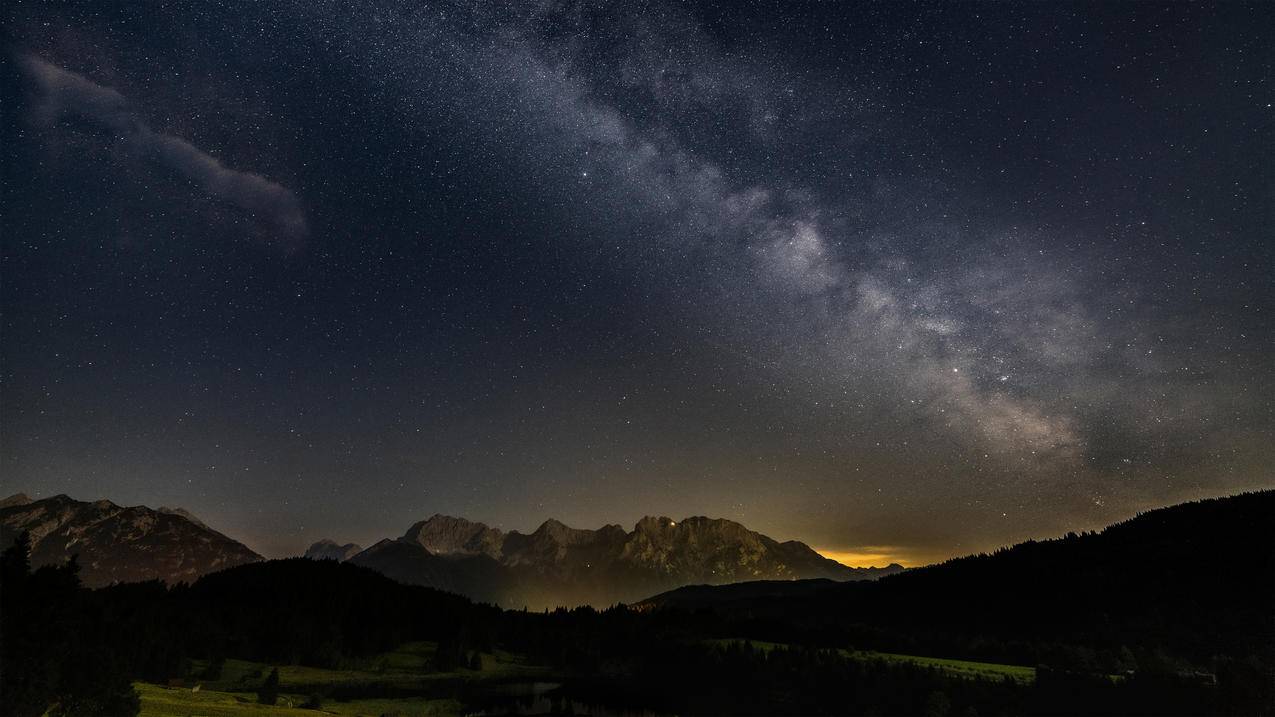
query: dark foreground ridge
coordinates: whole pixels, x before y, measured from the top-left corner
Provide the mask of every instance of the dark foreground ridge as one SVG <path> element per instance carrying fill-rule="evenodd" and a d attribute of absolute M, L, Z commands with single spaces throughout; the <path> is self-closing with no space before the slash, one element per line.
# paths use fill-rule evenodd
<path fill-rule="evenodd" d="M 767 639 L 804 640 L 820 636 L 847 643 L 886 642 L 906 649 L 915 644 L 943 645 L 944 652 L 972 655 L 1013 652 L 1012 641 L 1075 643 L 1117 652 L 1127 645 L 1156 644 L 1201 661 L 1217 653 L 1251 654 L 1275 649 L 1275 491 L 1263 491 L 1157 509 L 1094 533 L 1071 534 L 1055 540 L 1029 541 L 988 554 L 965 557 L 864 583 L 813 581 L 686 587 L 649 598 L 634 606 L 640 610 L 711 610 L 714 614 L 774 625 L 762 631 Z M 1015 662 L 1038 660 L 1040 656 L 1029 649 L 1012 655 Z M 989 640 L 1006 641 L 989 651 L 978 647 Z"/>

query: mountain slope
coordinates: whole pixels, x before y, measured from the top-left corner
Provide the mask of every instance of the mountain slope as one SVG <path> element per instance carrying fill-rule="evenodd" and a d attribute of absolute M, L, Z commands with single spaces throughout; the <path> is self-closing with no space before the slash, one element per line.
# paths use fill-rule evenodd
<path fill-rule="evenodd" d="M 6 500 L 0 511 L 0 543 L 7 547 L 20 532 L 29 531 L 32 544 L 31 558 L 34 565 L 62 563 L 72 555 L 78 555 L 81 581 L 88 587 L 98 587 L 117 582 L 133 582 L 157 579 L 170 583 L 190 582 L 202 575 L 229 567 L 263 559 L 247 547 L 205 526 L 180 509 L 161 511 L 142 506 L 122 507 L 105 500 L 85 502 L 60 495 L 36 501 Z"/>
<path fill-rule="evenodd" d="M 516 578 L 505 567 L 486 555 L 466 555 L 446 557 L 433 554 L 420 545 L 406 540 L 393 540 L 385 539 L 349 559 L 352 564 L 372 569 L 392 579 L 407 584 L 424 586 L 459 594 L 481 602 L 514 604 L 508 599 L 520 593 Z"/>
<path fill-rule="evenodd" d="M 507 532 L 461 518 L 436 515 L 413 525 L 400 539 L 386 540 L 349 559 L 354 563 L 370 567 L 401 581 L 459 592 L 474 598 L 513 607 L 546 607 L 582 604 L 605 605 L 633 600 L 680 585 L 703 583 L 718 584 L 757 579 L 788 580 L 811 578 L 846 580 L 873 578 L 900 571 L 899 565 L 882 568 L 850 568 L 823 557 L 799 541 L 778 542 L 732 521 L 696 516 L 678 522 L 666 517 L 645 517 L 629 532 L 614 524 L 596 530 L 576 529 L 551 518 L 531 533 Z"/>

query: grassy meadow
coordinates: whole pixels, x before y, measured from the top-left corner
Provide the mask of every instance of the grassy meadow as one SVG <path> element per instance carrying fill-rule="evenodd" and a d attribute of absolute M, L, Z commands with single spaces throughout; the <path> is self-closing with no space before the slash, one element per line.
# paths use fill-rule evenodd
<path fill-rule="evenodd" d="M 250 661 L 227 659 L 216 679 L 201 679 L 209 663 L 195 660 L 185 687 L 137 683 L 142 717 L 312 717 L 323 714 L 357 717 L 431 717 L 460 714 L 463 704 L 454 696 L 456 688 L 553 679 L 557 676 L 547 668 L 530 664 L 518 656 L 504 651 L 481 653 L 482 670 L 434 671 L 435 642 L 412 642 L 386 653 L 346 665 L 343 670 L 294 665 L 279 665 L 279 700 L 277 706 L 258 705 L 256 691 L 274 666 Z M 858 660 L 908 663 L 932 668 L 951 676 L 995 680 L 1009 679 L 1025 685 L 1035 681 L 1035 670 L 1031 667 L 869 651 L 840 650 L 841 654 Z M 765 651 L 786 646 L 779 643 L 750 641 L 754 648 Z M 322 696 L 320 709 L 302 708 L 315 694 Z M 711 640 L 715 644 L 742 643 L 740 639 Z M 335 699 L 343 693 L 355 695 L 348 699 Z"/>
<path fill-rule="evenodd" d="M 1021 684 L 1032 684 L 1036 678 L 1036 671 L 1034 667 L 921 656 L 861 650 L 848 650 L 842 649 L 837 651 L 845 656 L 864 661 L 875 660 L 886 662 L 902 662 L 936 669 L 949 675 L 957 677 L 997 680 L 1008 678 Z M 780 643 L 757 641 L 750 641 L 755 649 L 766 651 L 787 646 Z M 711 641 L 717 644 L 743 643 L 742 639 L 724 639 Z"/>
<path fill-rule="evenodd" d="M 325 701 L 319 711 L 290 706 L 303 704 L 307 698 L 301 695 L 281 694 L 280 704 L 273 706 L 258 704 L 254 693 L 239 693 L 200 689 L 195 693 L 189 688 L 173 688 L 137 682 L 135 687 L 141 699 L 140 717 L 313 717 L 323 714 L 357 717 L 378 717 L 389 714 L 404 717 L 438 717 L 461 714 L 461 704 L 455 699 L 402 698 L 386 699 L 364 699 L 345 702 Z"/>
<path fill-rule="evenodd" d="M 166 686 L 136 682 L 135 686 L 141 699 L 141 717 L 244 717 L 251 716 L 312 717 L 319 714 L 377 717 L 387 714 L 405 717 L 428 717 L 460 714 L 462 704 L 452 696 L 440 696 L 456 686 L 470 686 L 552 678 L 550 670 L 526 663 L 522 658 L 504 651 L 481 653 L 482 670 L 464 668 L 445 673 L 432 670 L 436 642 L 415 642 L 342 669 L 329 669 L 295 665 L 279 665 L 279 698 L 277 706 L 258 705 L 256 690 L 275 666 L 242 660 L 227 659 L 216 679 L 198 678 L 208 667 L 207 661 L 194 661 L 186 686 Z M 329 696 L 335 690 L 368 694 L 391 693 L 392 697 L 358 697 L 342 701 Z M 315 694 L 322 695 L 320 709 L 300 709 Z M 399 696 L 416 691 L 417 695 Z"/>

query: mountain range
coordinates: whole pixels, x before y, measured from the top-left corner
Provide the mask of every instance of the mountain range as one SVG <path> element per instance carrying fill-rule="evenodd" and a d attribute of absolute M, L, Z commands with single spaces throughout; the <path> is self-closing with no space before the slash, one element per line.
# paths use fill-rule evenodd
<path fill-rule="evenodd" d="M 436 515 L 412 525 L 401 537 L 383 540 L 368 548 L 326 540 L 315 543 L 304 553 L 307 558 L 345 561 L 370 568 L 400 582 L 437 588 L 506 607 L 538 608 L 587 604 L 599 606 L 636 601 L 680 586 L 759 580 L 829 579 L 839 581 L 867 579 L 902 571 L 899 565 L 876 568 L 851 568 L 823 557 L 800 541 L 778 542 L 730 520 L 695 517 L 677 521 L 664 517 L 643 517 L 630 532 L 614 524 L 594 530 L 573 528 L 551 519 L 531 533 L 507 532 L 461 518 Z M 60 495 L 38 500 L 19 494 L 0 500 L 0 545 L 6 547 L 23 531 L 30 532 L 32 565 L 58 564 L 77 554 L 82 582 L 88 587 L 151 580 L 177 584 L 236 565 L 264 560 L 251 549 L 213 529 L 182 508 L 123 507 L 106 500 L 87 502 Z"/>
<path fill-rule="evenodd" d="M 530 534 L 504 531 L 461 518 L 436 515 L 412 525 L 402 537 L 381 541 L 344 559 L 373 569 L 402 582 L 440 588 L 508 607 L 546 607 L 581 604 L 604 605 L 634 601 L 676 587 L 695 584 L 721 584 L 755 580 L 791 580 L 821 578 L 841 581 L 869 579 L 902 571 L 899 565 L 876 568 L 851 568 L 826 558 L 799 541 L 778 542 L 733 521 L 696 516 L 677 521 L 664 517 L 644 517 L 630 532 L 615 524 L 594 530 L 573 528 L 551 518 Z M 349 552 L 327 539 L 311 547 L 306 557 L 334 557 L 334 549 Z"/>
<path fill-rule="evenodd" d="M 0 544 L 7 548 L 18 534 L 27 530 L 31 541 L 31 561 L 34 566 L 62 563 L 74 554 L 78 556 L 81 582 L 88 587 L 99 587 L 118 582 L 161 580 L 169 583 L 190 582 L 205 574 L 264 558 L 242 544 L 210 528 L 185 510 L 165 508 L 156 510 L 143 506 L 123 507 L 106 500 L 86 502 L 59 495 L 35 501 L 20 493 L 0 501 Z"/>

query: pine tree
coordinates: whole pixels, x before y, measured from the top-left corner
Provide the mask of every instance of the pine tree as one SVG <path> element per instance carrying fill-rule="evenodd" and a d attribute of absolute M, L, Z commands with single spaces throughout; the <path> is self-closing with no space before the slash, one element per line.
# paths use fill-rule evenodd
<path fill-rule="evenodd" d="M 273 668 L 271 672 L 258 691 L 258 703 L 274 706 L 278 701 L 279 683 L 279 677 L 277 668 Z"/>
<path fill-rule="evenodd" d="M 3 554 L 0 554 L 0 584 L 9 584 L 12 589 L 26 579 L 30 572 L 30 555 L 31 547 L 30 532 L 22 531 L 14 540 L 13 544 L 4 550 Z"/>

